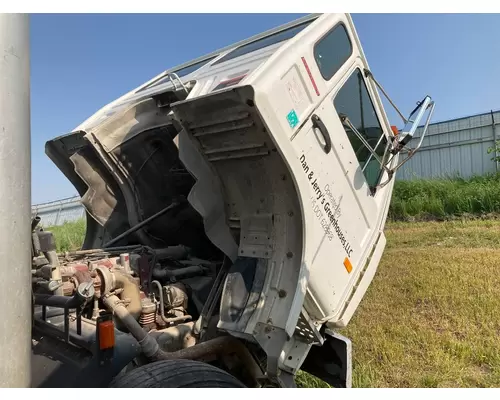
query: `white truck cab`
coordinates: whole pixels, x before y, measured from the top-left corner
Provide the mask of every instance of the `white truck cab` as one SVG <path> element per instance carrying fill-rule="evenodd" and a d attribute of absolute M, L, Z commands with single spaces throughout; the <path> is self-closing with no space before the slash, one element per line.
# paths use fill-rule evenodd
<path fill-rule="evenodd" d="M 291 386 L 296 372 L 302 368 L 335 386 L 351 386 L 350 341 L 334 332 L 348 324 L 375 274 L 386 243 L 383 231 L 391 198 L 396 169 L 418 150 L 419 144 L 401 161 L 398 155 L 410 141 L 426 112 L 428 125 L 435 103 L 426 95 L 399 131 L 390 126 L 377 89 L 383 90 L 371 74 L 351 17 L 344 14 L 311 15 L 167 71 L 101 109 L 69 134 L 47 142 L 46 152 L 78 189 L 87 212 L 87 234 L 83 249 L 98 249 L 112 246 L 144 246 L 151 249 L 182 245 L 190 248 L 196 256 L 218 264 L 208 282 L 209 295 L 199 295 L 200 280 L 186 283 L 199 302 L 198 310 L 189 314 L 197 348 L 211 330 L 240 340 L 263 354 L 262 377 L 282 387 Z M 156 304 L 156 313 L 162 313 L 163 302 L 150 286 L 154 270 L 171 268 L 154 262 L 149 271 L 142 268 L 130 274 L 140 279 L 139 289 Z M 110 311 L 118 315 L 112 304 L 101 298 Z M 102 281 L 108 272 L 99 272 Z"/>

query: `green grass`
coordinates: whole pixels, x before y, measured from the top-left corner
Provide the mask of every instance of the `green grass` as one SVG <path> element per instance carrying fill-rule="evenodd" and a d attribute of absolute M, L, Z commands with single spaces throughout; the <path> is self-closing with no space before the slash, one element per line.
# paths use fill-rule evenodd
<path fill-rule="evenodd" d="M 466 179 L 454 178 L 447 179 L 400 181 L 396 181 L 389 213 L 390 218 L 394 220 L 411 220 L 444 219 L 467 216 L 481 216 L 500 213 L 500 174 Z"/>
<path fill-rule="evenodd" d="M 348 327 L 339 332 L 351 339 L 353 344 L 353 387 L 500 387 L 500 275 L 498 271 L 500 264 L 500 220 L 457 220 L 441 222 L 389 222 L 386 228 L 388 243 L 375 278 Z M 83 239 L 84 223 L 80 222 L 50 229 L 56 234 L 59 250 L 77 249 Z M 299 373 L 297 380 L 300 387 L 326 387 L 324 383 L 304 373 Z"/>
<path fill-rule="evenodd" d="M 498 271 L 500 256 L 500 221 L 478 221 L 460 222 L 450 221 L 441 223 L 389 224 L 387 228 L 388 245 L 374 280 L 350 325 L 343 333 L 353 340 L 355 386 L 365 387 L 498 387 L 500 383 L 500 278 Z"/>
<path fill-rule="evenodd" d="M 56 241 L 57 251 L 60 252 L 75 250 L 79 249 L 82 246 L 85 235 L 86 224 L 84 218 L 75 222 L 68 222 L 64 224 L 65 225 L 44 228 L 45 230 L 50 231 L 54 234 Z"/>
<path fill-rule="evenodd" d="M 500 382 L 500 278 L 498 271 L 500 260 L 500 221 L 448 221 L 447 222 L 389 223 L 386 230 L 388 244 L 374 280 L 349 326 L 340 332 L 351 339 L 353 344 L 353 387 L 498 387 Z M 303 387 L 325 387 L 324 383 L 302 372 L 296 381 Z"/>

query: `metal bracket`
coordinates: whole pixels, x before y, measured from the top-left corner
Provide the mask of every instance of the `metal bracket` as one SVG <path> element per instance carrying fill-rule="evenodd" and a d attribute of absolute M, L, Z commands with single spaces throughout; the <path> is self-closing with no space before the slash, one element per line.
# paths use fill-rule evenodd
<path fill-rule="evenodd" d="M 406 119 L 402 113 L 395 104 L 389 96 L 381 85 L 375 78 L 373 74 L 368 69 L 364 69 L 364 73 L 366 78 L 370 78 L 386 98 L 404 122 L 405 124 L 408 123 L 408 119 Z"/>
<path fill-rule="evenodd" d="M 383 165 L 383 162 L 375 151 L 372 147 L 366 140 L 363 136 L 356 128 L 345 114 L 339 114 L 342 123 L 347 125 L 362 143 L 370 152 L 373 157 L 379 162 L 379 164 Z"/>
<path fill-rule="evenodd" d="M 141 254 L 139 261 L 139 273 L 141 281 L 142 287 L 143 292 L 147 295 L 149 295 L 151 282 L 150 281 L 150 269 L 151 267 L 149 263 L 148 256 L 145 254 Z"/>
<path fill-rule="evenodd" d="M 308 343 L 314 344 L 318 344 L 322 345 L 324 341 L 323 337 L 311 320 L 305 309 L 302 309 L 301 313 L 298 320 L 296 329 L 294 335 L 300 337 L 304 341 Z"/>
<path fill-rule="evenodd" d="M 267 355 L 267 366 L 266 373 L 269 380 L 281 387 L 286 387 L 286 382 L 280 381 L 280 375 L 281 371 L 278 366 L 280 356 L 285 343 L 287 341 L 288 337 L 287 333 L 282 329 L 269 325 L 261 323 L 258 323 L 254 331 L 254 338 Z"/>
<path fill-rule="evenodd" d="M 241 236 L 239 250 L 239 255 L 243 256 L 267 259 L 271 258 L 273 249 L 271 237 L 273 224 L 272 219 L 272 214 L 262 214 L 258 215 L 254 215 L 242 218 L 240 221 L 241 231 Z"/>

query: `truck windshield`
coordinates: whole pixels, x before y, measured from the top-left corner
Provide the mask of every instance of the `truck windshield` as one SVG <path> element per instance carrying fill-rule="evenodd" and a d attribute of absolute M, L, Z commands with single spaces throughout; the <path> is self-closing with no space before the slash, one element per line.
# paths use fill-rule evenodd
<path fill-rule="evenodd" d="M 222 63 L 239 57 L 264 48 L 290 39 L 295 36 L 313 22 L 315 20 L 310 20 L 303 23 L 284 30 L 263 38 L 241 46 L 233 50 L 214 63 L 213 65 L 221 64 Z"/>

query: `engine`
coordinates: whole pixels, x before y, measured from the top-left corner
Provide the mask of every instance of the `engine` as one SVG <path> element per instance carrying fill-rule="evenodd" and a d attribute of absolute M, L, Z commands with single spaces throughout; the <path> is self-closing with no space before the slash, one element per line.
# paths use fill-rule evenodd
<path fill-rule="evenodd" d="M 154 249 L 143 245 L 131 245 L 57 253 L 53 234 L 36 228 L 38 221 L 34 220 L 32 226 L 32 265 L 33 325 L 41 335 L 53 336 L 89 354 L 94 354 L 95 343 L 99 344 L 97 355 L 101 366 L 111 361 L 115 345 L 115 339 L 132 351 L 140 351 L 127 368 L 134 368 L 151 362 L 183 358 L 208 362 L 238 376 L 241 381 L 254 386 L 262 379 L 263 354 L 261 349 L 218 331 L 217 327 L 220 311 L 220 298 L 230 263 L 216 252 L 213 259 L 202 259 L 190 248 L 184 245 L 177 245 Z M 107 339 L 101 340 L 110 320 L 113 334 Z M 256 355 L 251 355 L 249 347 Z"/>
<path fill-rule="evenodd" d="M 221 263 L 216 261 L 199 259 L 189 248 L 181 245 L 157 249 L 152 249 L 141 245 L 57 253 L 52 233 L 37 229 L 33 234 L 33 245 L 32 282 L 34 295 L 55 295 L 71 297 L 80 294 L 79 288 L 87 285 L 90 291 L 86 292 L 87 297 L 79 310 L 83 318 L 95 321 L 102 313 L 110 311 L 103 302 L 104 296 L 116 295 L 125 306 L 132 317 L 147 331 L 162 330 L 179 324 L 197 320 L 208 297 Z M 128 331 L 119 320 L 115 320 L 116 327 L 124 332 Z"/>

